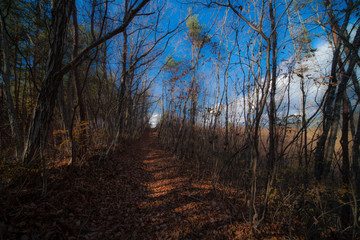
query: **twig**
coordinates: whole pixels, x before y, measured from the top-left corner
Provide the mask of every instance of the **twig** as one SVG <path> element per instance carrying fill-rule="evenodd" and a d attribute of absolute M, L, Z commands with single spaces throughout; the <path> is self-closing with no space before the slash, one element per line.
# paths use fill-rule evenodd
<path fill-rule="evenodd" d="M 88 222 L 92 212 L 91 211 L 87 217 L 86 221 L 84 222 L 79 230 L 78 234 L 77 239 L 79 239 L 80 234 L 87 223 Z"/>
<path fill-rule="evenodd" d="M 201 202 L 208 205 L 210 204 L 202 200 L 197 198 L 190 195 L 186 195 L 185 193 L 185 197 L 186 196 L 193 199 Z"/>

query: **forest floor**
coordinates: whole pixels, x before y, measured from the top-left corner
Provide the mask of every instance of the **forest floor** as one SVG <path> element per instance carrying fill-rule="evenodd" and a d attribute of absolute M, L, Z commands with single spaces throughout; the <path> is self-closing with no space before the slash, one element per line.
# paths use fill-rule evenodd
<path fill-rule="evenodd" d="M 40 190 L 23 189 L 19 192 L 9 191 L 0 198 L 0 239 L 152 239 L 248 239 L 251 235 L 246 211 L 240 207 L 242 199 L 236 199 L 231 190 L 219 189 L 215 195 L 210 178 L 211 174 L 205 171 L 201 173 L 201 178 L 194 176 L 195 163 L 180 163 L 159 145 L 156 131 L 147 131 L 141 140 L 128 144 L 122 152 L 115 153 L 99 165 L 97 160 L 89 160 L 89 164 L 75 173 L 64 170 L 57 170 L 49 176 L 49 189 L 45 197 L 41 197 Z M 258 237 L 262 239 L 285 239 L 280 230 L 274 226 L 265 224 L 268 228 L 260 231 Z"/>

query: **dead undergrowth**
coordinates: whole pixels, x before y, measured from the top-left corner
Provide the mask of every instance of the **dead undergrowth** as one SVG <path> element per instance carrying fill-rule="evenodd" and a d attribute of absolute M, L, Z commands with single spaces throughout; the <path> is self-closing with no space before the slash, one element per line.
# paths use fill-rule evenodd
<path fill-rule="evenodd" d="M 49 190 L 45 196 L 41 198 L 41 185 L 29 185 L 20 189 L 7 188 L 1 195 L 0 216 L 0 239 L 245 239 L 254 238 L 250 230 L 246 204 L 235 189 L 219 186 L 214 192 L 209 173 L 205 170 L 198 174 L 194 174 L 195 165 L 190 162 L 179 162 L 159 146 L 155 132 L 147 132 L 141 140 L 128 144 L 124 150 L 116 152 L 109 158 L 99 163 L 97 158 L 89 159 L 86 165 L 77 171 L 70 171 L 63 167 L 52 169 L 49 173 Z M 258 239 L 287 239 L 287 224 L 277 226 L 270 223 L 264 223 L 256 234 Z M 302 237 L 291 236 L 297 239 Z"/>

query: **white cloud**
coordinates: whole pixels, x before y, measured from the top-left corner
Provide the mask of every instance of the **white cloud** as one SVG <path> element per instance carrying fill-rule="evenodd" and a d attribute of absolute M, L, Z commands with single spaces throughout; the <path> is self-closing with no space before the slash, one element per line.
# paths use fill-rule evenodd
<path fill-rule="evenodd" d="M 301 115 L 302 98 L 302 94 L 300 86 L 301 82 L 301 79 L 304 79 L 304 89 L 306 96 L 306 108 L 307 116 L 310 117 L 318 108 L 321 100 L 327 88 L 327 84 L 321 84 L 329 81 L 328 77 L 330 74 L 333 51 L 329 42 L 323 42 L 312 55 L 310 54 L 299 61 L 293 64 L 292 69 L 289 63 L 291 63 L 292 59 L 281 63 L 279 66 L 279 75 L 277 79 L 277 83 L 276 104 L 278 108 L 278 112 L 277 113 L 279 118 L 289 115 Z M 235 119 L 236 123 L 244 123 L 244 97 L 240 96 L 233 100 L 229 105 L 229 112 L 230 122 Z M 225 107 L 223 104 L 221 111 L 220 121 L 224 123 L 225 111 Z M 255 99 L 255 91 L 249 91 L 250 99 Z M 254 109 L 254 105 L 250 106 L 246 99 L 246 111 L 247 113 L 250 107 Z M 263 114 L 263 118 L 266 120 L 268 114 Z"/>
<path fill-rule="evenodd" d="M 289 115 L 300 114 L 302 102 L 301 81 L 304 80 L 304 90 L 306 97 L 306 107 L 307 115 L 313 114 L 317 109 L 320 102 L 327 88 L 327 84 L 321 84 L 329 81 L 328 76 L 330 75 L 332 58 L 333 52 L 330 43 L 327 42 L 320 45 L 313 55 L 309 55 L 298 62 L 296 62 L 294 69 L 288 69 L 289 71 L 282 71 L 277 80 L 278 81 L 277 90 L 277 104 L 278 107 L 280 103 L 279 114 L 285 115 L 287 112 L 287 105 L 289 104 Z"/>
<path fill-rule="evenodd" d="M 151 128 L 155 128 L 159 122 L 161 117 L 161 114 L 153 114 L 150 119 L 149 121 L 150 125 Z"/>

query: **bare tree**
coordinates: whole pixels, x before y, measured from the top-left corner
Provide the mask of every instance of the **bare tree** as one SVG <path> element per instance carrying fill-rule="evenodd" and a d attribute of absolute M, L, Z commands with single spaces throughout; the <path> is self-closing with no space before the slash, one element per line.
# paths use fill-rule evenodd
<path fill-rule="evenodd" d="M 123 23 L 117 28 L 94 41 L 86 47 L 70 62 L 63 67 L 61 67 L 64 54 L 64 44 L 66 33 L 66 29 L 74 3 L 74 1 L 54 1 L 52 5 L 51 42 L 51 47 L 48 58 L 46 73 L 33 116 L 23 156 L 23 160 L 26 165 L 30 165 L 39 153 L 40 148 L 46 141 L 47 134 L 53 113 L 53 110 L 59 85 L 62 79 L 62 76 L 75 66 L 82 62 L 84 57 L 93 49 L 117 34 L 123 32 L 137 14 L 150 0 L 145 0 L 135 5 L 135 3 L 130 6 L 130 14 L 124 18 Z"/>
<path fill-rule="evenodd" d="M 8 41 L 8 31 L 6 27 L 6 18 L 0 4 L 0 26 L 2 35 L 1 38 L 1 45 L 3 60 L 2 74 L 2 78 L 4 82 L 4 93 L 7 106 L 8 114 L 12 136 L 16 143 L 15 154 L 16 152 L 16 157 L 19 157 L 22 151 L 23 147 L 23 141 L 21 132 L 16 112 L 15 111 L 13 99 L 11 93 L 11 85 L 10 81 L 11 77 L 10 68 L 11 68 L 10 63 L 10 56 L 9 51 L 10 47 Z"/>

